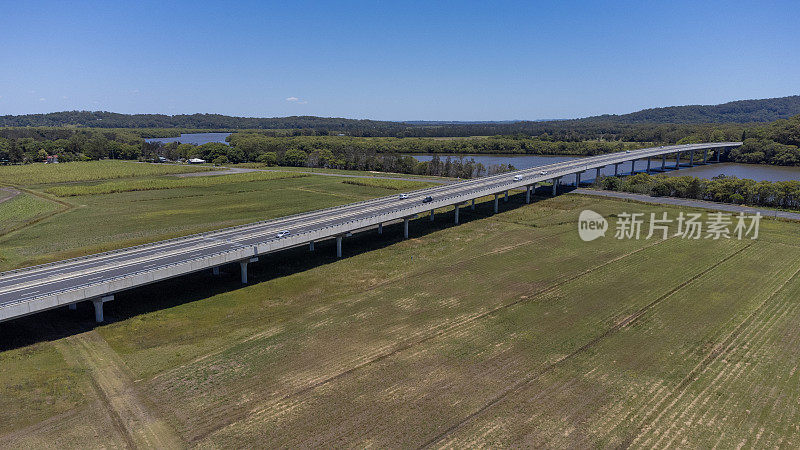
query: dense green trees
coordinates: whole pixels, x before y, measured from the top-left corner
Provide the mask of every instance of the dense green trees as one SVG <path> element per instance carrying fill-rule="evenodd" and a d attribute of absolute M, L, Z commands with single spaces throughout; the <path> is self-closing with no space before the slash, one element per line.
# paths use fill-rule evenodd
<path fill-rule="evenodd" d="M 642 173 L 623 178 L 611 177 L 603 177 L 595 182 L 596 186 L 603 189 L 638 193 L 657 196 L 669 196 L 730 203 L 757 205 L 793 209 L 800 209 L 800 181 L 789 181 L 771 182 L 765 181 L 757 182 L 753 180 L 721 176 L 709 180 L 687 176 L 680 176 L 650 175 Z"/>

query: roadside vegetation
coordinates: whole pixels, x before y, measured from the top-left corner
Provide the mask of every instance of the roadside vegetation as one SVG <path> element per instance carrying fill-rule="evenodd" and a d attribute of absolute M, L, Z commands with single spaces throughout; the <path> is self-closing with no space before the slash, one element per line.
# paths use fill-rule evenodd
<path fill-rule="evenodd" d="M 795 180 L 774 182 L 764 181 L 757 182 L 750 179 L 742 179 L 720 175 L 709 180 L 690 176 L 651 175 L 644 173 L 641 173 L 622 178 L 614 177 L 602 177 L 594 182 L 594 186 L 601 189 L 636 193 L 655 196 L 667 196 L 730 203 L 779 208 L 794 210 L 800 210 L 800 181 Z"/>
<path fill-rule="evenodd" d="M 374 187 L 392 190 L 406 191 L 419 189 L 433 185 L 425 182 L 402 180 L 372 179 L 351 179 L 342 181 L 343 183 L 362 186 Z"/>
<path fill-rule="evenodd" d="M 763 219 L 758 240 L 613 239 L 613 235 L 583 243 L 575 230 L 579 212 L 590 208 L 612 221 L 620 212 L 675 215 L 684 209 L 575 195 L 541 198 L 527 207 L 518 194 L 495 216 L 489 199 L 461 212 L 463 224 L 455 227 L 446 209 L 433 224 L 426 217 L 411 222 L 412 239 L 403 241 L 400 225 L 387 226 L 380 237 L 372 231 L 345 239 L 345 259 L 335 260 L 331 242 L 319 242 L 312 258 L 305 247 L 265 256 L 250 267 L 251 285 L 241 286 L 236 267 L 223 267 L 220 279 L 203 272 L 122 294 L 106 305 L 107 324 L 94 328 L 88 304 L 73 313 L 62 309 L 0 326 L 0 343 L 22 343 L 20 348 L 0 351 L 0 369 L 12 362 L 16 375 L 0 370 L 0 401 L 6 414 L 0 426 L 0 447 L 30 447 L 45 441 L 78 447 L 91 439 L 104 447 L 123 446 L 148 421 L 162 421 L 188 447 L 245 447 L 267 442 L 276 447 L 474 447 L 495 445 L 554 447 L 800 447 L 799 374 L 796 357 L 800 347 L 800 247 L 796 246 L 799 223 Z M 369 188 L 338 182 L 301 188 L 335 192 Z M 61 402 L 28 403 L 41 393 L 60 394 Z M 25 344 L 26 336 L 53 332 L 39 344 Z M 316 179 L 307 177 L 277 183 L 307 183 Z M 116 425 L 108 417 L 128 418 Z M 42 332 L 41 319 L 53 325 Z"/>

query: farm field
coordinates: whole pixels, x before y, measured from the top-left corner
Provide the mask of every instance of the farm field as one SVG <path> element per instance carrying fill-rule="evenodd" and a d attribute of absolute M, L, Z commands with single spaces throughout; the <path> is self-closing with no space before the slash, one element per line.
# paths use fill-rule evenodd
<path fill-rule="evenodd" d="M 800 374 L 796 355 L 800 349 L 800 223 L 764 220 L 758 240 L 616 240 L 612 236 L 583 243 L 575 231 L 579 211 L 589 208 L 607 217 L 624 212 L 680 212 L 676 208 L 564 194 L 522 207 L 517 195 L 495 216 L 486 202 L 475 212 L 462 210 L 463 225 L 453 226 L 449 211 L 432 223 L 424 218 L 412 222 L 412 239 L 403 242 L 399 226 L 388 226 L 380 239 L 371 231 L 345 240 L 345 259 L 335 260 L 330 243 L 320 243 L 312 257 L 302 248 L 264 257 L 251 267 L 251 284 L 243 288 L 233 267 L 217 278 L 199 273 L 122 294 L 106 306 L 107 325 L 94 326 L 85 304 L 77 312 L 57 311 L 0 325 L 0 447 L 60 446 L 152 446 L 391 447 L 538 446 L 797 447 L 800 443 Z M 268 181 L 301 187 L 343 196 L 367 187 L 307 177 Z M 211 223 L 223 215 L 211 209 L 186 216 Z M 142 193 L 162 201 L 165 190 Z"/>
<path fill-rule="evenodd" d="M 398 180 L 369 180 L 353 184 L 353 178 L 316 176 L 292 172 L 255 172 L 226 175 L 179 178 L 174 174 L 207 168 L 110 161 L 0 167 L 0 181 L 26 191 L 0 204 L 0 271 L 220 228 L 393 194 L 399 189 L 417 189 L 431 184 Z"/>

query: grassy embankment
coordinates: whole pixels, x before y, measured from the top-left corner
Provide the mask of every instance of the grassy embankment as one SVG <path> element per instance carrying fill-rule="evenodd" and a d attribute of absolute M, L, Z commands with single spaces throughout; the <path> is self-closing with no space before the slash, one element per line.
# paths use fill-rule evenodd
<path fill-rule="evenodd" d="M 334 261 L 330 244 L 321 243 L 312 259 L 305 248 L 265 257 L 251 268 L 252 284 L 242 288 L 233 269 L 217 281 L 201 274 L 122 294 L 106 307 L 111 323 L 82 334 L 0 353 L 0 369 L 13 359 L 15 371 L 1 371 L 0 445 L 32 445 L 52 439 L 63 445 L 83 445 L 88 438 L 101 445 L 122 445 L 155 434 L 202 446 L 243 446 L 269 442 L 274 446 L 498 446 L 654 446 L 800 446 L 799 372 L 796 355 L 800 349 L 800 246 L 796 245 L 800 224 L 765 220 L 758 240 L 616 240 L 610 237 L 582 243 L 575 230 L 578 213 L 588 207 L 606 216 L 623 212 L 679 212 L 673 208 L 570 195 L 491 215 L 488 202 L 476 212 L 462 211 L 464 224 L 453 228 L 450 216 L 432 224 L 425 218 L 412 223 L 413 240 L 399 240 L 399 227 L 389 227 L 380 239 L 372 233 L 345 241 L 346 259 Z M 127 387 L 128 399 L 120 406 L 98 394 L 120 388 L 80 383 L 73 394 L 59 394 L 75 372 Z M 91 329 L 88 307 L 73 315 L 54 310 L 45 317 L 57 327 Z M 18 375 L 38 368 L 33 352 L 52 353 L 53 347 L 63 358 L 43 366 L 50 376 L 31 379 Z M 31 318 L 0 329 L 2 339 L 40 333 Z M 33 392 L 50 393 L 42 408 L 25 408 Z M 124 419 L 103 429 L 110 409 Z M 117 361 L 118 373 L 108 369 L 109 361 Z"/>
<path fill-rule="evenodd" d="M 141 164 L 118 161 L 0 167 L 0 182 L 20 188 L 24 193 L 0 204 L 0 271 L 8 269 L 235 225 L 392 194 L 398 189 L 415 189 L 429 184 L 390 180 L 369 180 L 360 184 L 343 183 L 354 179 L 300 174 L 293 172 L 256 172 L 226 175 L 177 178 L 174 174 L 208 169 L 188 166 Z"/>

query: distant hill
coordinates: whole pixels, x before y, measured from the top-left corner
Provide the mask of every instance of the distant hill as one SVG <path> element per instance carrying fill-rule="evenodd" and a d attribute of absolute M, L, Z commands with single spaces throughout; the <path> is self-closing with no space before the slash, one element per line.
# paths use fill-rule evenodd
<path fill-rule="evenodd" d="M 267 118 L 238 117 L 215 114 L 170 115 L 156 114 L 125 114 L 102 111 L 67 111 L 42 114 L 14 115 L 0 116 L 0 127 L 57 126 L 78 126 L 100 128 L 180 128 L 203 129 L 326 129 L 339 131 L 396 128 L 406 128 L 409 126 L 398 122 L 391 122 L 337 118 L 327 118 L 312 116 L 298 116 Z"/>
<path fill-rule="evenodd" d="M 601 115 L 576 120 L 584 122 L 599 122 L 629 124 L 656 123 L 696 124 L 701 123 L 734 123 L 769 122 L 779 119 L 784 119 L 800 113 L 800 95 L 786 97 L 752 100 L 744 100 L 715 105 L 696 105 L 664 107 L 647 109 L 632 113 L 621 115 Z"/>
<path fill-rule="evenodd" d="M 290 130 L 290 134 L 345 134 L 355 136 L 384 136 L 411 137 L 511 135 L 518 134 L 533 136 L 548 134 L 550 138 L 563 140 L 598 139 L 619 139 L 628 129 L 673 124 L 697 126 L 704 124 L 769 122 L 800 114 L 800 95 L 778 98 L 736 101 L 718 105 L 692 105 L 648 109 L 624 115 L 603 115 L 577 119 L 542 121 L 481 121 L 469 122 L 447 121 L 414 121 L 400 122 L 300 116 L 265 118 L 238 117 L 215 114 L 170 115 L 156 114 L 124 114 L 102 111 L 72 111 L 38 114 L 0 116 L 0 127 L 45 127 L 73 126 L 99 128 L 164 128 L 232 130 L 237 129 Z"/>

